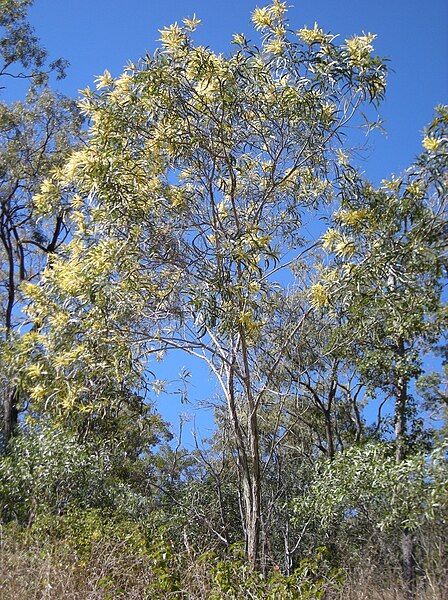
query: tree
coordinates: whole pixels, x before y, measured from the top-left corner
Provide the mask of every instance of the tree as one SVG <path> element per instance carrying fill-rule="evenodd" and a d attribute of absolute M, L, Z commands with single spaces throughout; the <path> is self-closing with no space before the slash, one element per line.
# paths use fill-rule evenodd
<path fill-rule="evenodd" d="M 275 0 L 272 4 L 255 10 L 251 19 L 262 35 L 261 47 L 254 46 L 241 33 L 233 37 L 236 50 L 228 59 L 192 42 L 191 33 L 200 22 L 194 18 L 161 30 L 162 49 L 144 59 L 139 66 L 130 65 L 117 80 L 106 71 L 97 81 L 97 92 L 85 90 L 82 108 L 92 122 L 88 145 L 70 160 L 56 185 L 64 194 L 72 185 L 77 188 L 72 200 L 78 227 L 63 257 L 54 260 L 44 276 L 44 286 L 30 292 L 33 300 L 30 314 L 41 324 L 38 354 L 50 377 L 37 378 L 41 396 L 71 407 L 80 406 L 93 378 L 83 375 L 86 386 L 76 384 L 73 369 L 59 363 L 58 344 L 75 347 L 79 337 L 76 329 L 69 338 L 66 324 L 90 321 L 90 330 L 82 328 L 82 348 L 78 355 L 85 364 L 102 364 L 85 349 L 91 343 L 110 350 L 103 355 L 108 366 L 112 360 L 110 352 L 118 338 L 121 349 L 115 356 L 124 356 L 127 343 L 133 357 L 180 349 L 206 361 L 222 390 L 232 428 L 241 497 L 247 556 L 254 567 L 260 566 L 260 537 L 262 526 L 262 462 L 258 414 L 282 356 L 282 347 L 300 332 L 307 313 L 297 322 L 287 323 L 279 335 L 280 343 L 267 371 L 258 369 L 267 322 L 274 309 L 279 276 L 304 249 L 300 228 L 302 211 L 332 197 L 332 184 L 344 168 L 336 161 L 342 132 L 364 102 L 380 100 L 384 89 L 385 67 L 381 60 L 372 56 L 372 34 L 355 37 L 338 46 L 334 37 L 318 27 L 289 32 L 285 4 Z M 53 197 L 54 186 L 41 197 Z"/>
<path fill-rule="evenodd" d="M 81 120 L 74 102 L 44 89 L 38 95 L 30 92 L 25 102 L 17 102 L 12 105 L 0 104 L 0 239 L 1 243 L 0 264 L 1 271 L 0 292 L 2 326 L 3 386 L 3 440 L 7 444 L 16 423 L 19 399 L 17 389 L 11 382 L 11 367 L 8 362 L 10 347 L 24 322 L 24 316 L 20 308 L 23 304 L 23 297 L 20 285 L 24 282 L 37 280 L 50 255 L 55 253 L 68 234 L 69 229 L 66 219 L 66 209 L 62 203 L 52 206 L 45 218 L 38 218 L 33 197 L 37 193 L 44 178 L 61 167 L 79 136 Z"/>
<path fill-rule="evenodd" d="M 335 226 L 324 235 L 323 245 L 339 257 L 339 272 L 328 271 L 325 280 L 313 289 L 320 294 L 320 304 L 334 307 L 345 315 L 347 340 L 352 337 L 356 364 L 362 379 L 373 388 L 380 389 L 394 400 L 395 459 L 400 464 L 419 442 L 411 426 L 416 407 L 411 385 L 422 372 L 422 362 L 425 354 L 435 349 L 446 326 L 446 313 L 442 293 L 446 272 L 447 192 L 446 167 L 447 163 L 446 138 L 448 115 L 446 107 L 438 107 L 436 115 L 423 140 L 424 153 L 402 178 L 394 177 L 376 190 L 354 171 L 346 170 L 347 185 L 343 192 L 340 210 L 334 214 Z M 412 536 L 404 528 L 402 540 L 403 575 L 408 587 L 409 598 L 415 595 L 415 568 Z"/>
<path fill-rule="evenodd" d="M 382 555 L 383 562 L 396 563 L 396 551 L 400 544 L 400 536 L 405 529 L 415 536 L 433 524 L 440 526 L 446 517 L 446 503 L 445 498 L 448 474 L 445 443 L 430 452 L 417 452 L 397 464 L 393 442 L 369 442 L 362 445 L 354 446 L 337 455 L 333 461 L 323 460 L 316 463 L 314 475 L 305 493 L 295 501 L 295 519 L 300 523 L 307 522 L 312 532 L 314 545 L 320 538 L 324 544 L 331 540 L 336 546 L 339 554 L 343 555 L 345 564 L 358 561 L 367 563 L 374 552 Z M 422 565 L 426 562 L 423 556 Z"/>
<path fill-rule="evenodd" d="M 47 81 L 49 73 L 55 72 L 59 78 L 64 76 L 67 61 L 59 59 L 46 66 L 47 53 L 40 43 L 27 19 L 28 8 L 33 4 L 33 0 L 0 0 L 0 34 L 1 38 L 0 51 L 0 90 L 5 88 L 3 82 L 10 78 L 30 80 L 34 85 L 41 85 Z M 20 70 L 21 66 L 25 70 Z"/>
<path fill-rule="evenodd" d="M 10 361 L 12 344 L 24 319 L 21 311 L 22 301 L 21 282 L 35 281 L 50 255 L 54 253 L 68 234 L 69 228 L 66 217 L 66 205 L 52 203 L 51 209 L 46 211 L 46 218 L 38 218 L 33 197 L 38 191 L 44 178 L 55 172 L 66 160 L 70 151 L 80 139 L 81 118 L 75 102 L 51 92 L 46 85 L 50 73 L 55 72 L 59 78 L 63 76 L 66 62 L 61 60 L 46 65 L 47 53 L 41 46 L 26 18 L 28 9 L 32 2 L 28 0 L 3 0 L 1 4 L 0 23 L 0 78 L 2 82 L 11 79 L 24 79 L 32 83 L 25 100 L 0 104 L 0 294 L 1 316 L 2 410 L 3 415 L 2 446 L 6 445 L 17 423 L 20 400 L 14 381 L 14 368 Z"/>

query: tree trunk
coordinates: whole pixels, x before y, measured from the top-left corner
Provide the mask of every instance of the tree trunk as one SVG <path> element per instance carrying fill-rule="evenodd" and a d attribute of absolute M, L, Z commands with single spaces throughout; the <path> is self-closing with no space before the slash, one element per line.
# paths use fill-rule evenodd
<path fill-rule="evenodd" d="M 326 444 L 327 457 L 331 460 L 333 460 L 335 453 L 334 436 L 332 418 L 331 411 L 327 409 L 324 413 L 325 422 Z"/>
<path fill-rule="evenodd" d="M 242 490 L 244 530 L 245 534 L 245 548 L 247 559 L 255 569 L 260 569 L 261 525 L 261 483 L 257 415 L 253 405 L 252 396 L 249 402 L 248 431 L 246 441 L 236 406 L 234 384 L 234 370 L 232 365 L 229 371 L 227 395 L 228 408 L 236 444 L 238 472 Z"/>
<path fill-rule="evenodd" d="M 247 534 L 247 556 L 250 563 L 254 569 L 260 569 L 261 565 L 261 479 L 260 456 L 257 406 L 254 400 L 251 385 L 251 377 L 249 365 L 247 348 L 245 336 L 241 330 L 242 357 L 244 369 L 244 383 L 247 400 L 248 410 L 248 443 L 250 454 L 250 459 L 249 463 L 250 469 L 251 490 L 250 515 L 248 515 Z"/>
<path fill-rule="evenodd" d="M 395 454 L 396 462 L 399 463 L 404 460 L 406 453 L 406 414 L 408 395 L 408 381 L 406 377 L 400 376 L 397 381 L 397 392 L 395 408 Z M 415 600 L 416 594 L 415 544 L 412 533 L 407 528 L 403 528 L 401 534 L 401 552 L 402 574 L 405 590 L 406 600 Z M 401 359 L 405 354 L 405 350 L 404 341 L 400 339 L 398 353 Z"/>
<path fill-rule="evenodd" d="M 412 533 L 406 529 L 404 529 L 401 535 L 402 566 L 402 571 L 405 588 L 405 596 L 407 600 L 414 600 L 416 597 L 416 572 L 415 549 L 415 542 Z"/>
<path fill-rule="evenodd" d="M 256 414 L 251 417 L 251 426 L 250 443 L 252 464 L 251 493 L 251 499 L 250 508 L 251 512 L 247 529 L 247 555 L 251 564 L 255 569 L 259 569 L 261 565 L 260 559 L 261 523 L 261 486 L 260 467 L 258 442 L 258 428 Z"/>
<path fill-rule="evenodd" d="M 5 392 L 3 407 L 3 421 L 2 444 L 1 452 L 5 453 L 9 442 L 17 425 L 18 421 L 17 396 L 17 391 L 8 389 Z"/>

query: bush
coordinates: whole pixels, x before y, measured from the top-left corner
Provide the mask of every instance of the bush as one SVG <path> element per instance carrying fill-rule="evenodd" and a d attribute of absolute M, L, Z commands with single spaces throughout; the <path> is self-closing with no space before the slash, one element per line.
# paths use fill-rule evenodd
<path fill-rule="evenodd" d="M 61 514 L 71 505 L 76 505 L 82 508 L 108 508 L 121 511 L 126 514 L 141 514 L 144 499 L 134 492 L 131 487 L 116 478 L 112 467 L 110 452 L 106 445 L 100 447 L 87 444 L 81 444 L 75 435 L 45 422 L 31 427 L 25 427 L 11 442 L 8 455 L 0 457 L 0 499 L 1 519 L 5 522 L 16 520 L 20 523 L 30 523 L 36 518 L 39 512 Z"/>

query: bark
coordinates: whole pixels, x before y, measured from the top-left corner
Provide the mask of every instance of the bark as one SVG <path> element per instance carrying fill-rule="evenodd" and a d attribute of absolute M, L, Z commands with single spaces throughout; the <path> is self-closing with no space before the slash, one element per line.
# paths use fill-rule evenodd
<path fill-rule="evenodd" d="M 8 444 L 18 423 L 17 396 L 16 391 L 7 390 L 5 394 L 3 410 L 4 413 L 3 418 L 3 451 L 5 451 Z"/>
<path fill-rule="evenodd" d="M 0 223 L 0 238 L 4 248 L 7 259 L 8 276 L 7 283 L 7 301 L 5 311 L 5 321 L 6 339 L 7 341 L 10 337 L 13 326 L 12 318 L 16 297 L 16 269 L 14 256 L 13 239 L 13 228 L 9 220 L 8 207 L 7 201 L 2 205 L 2 211 Z M 8 386 L 4 393 L 3 406 L 2 451 L 6 451 L 9 441 L 12 436 L 18 421 L 17 400 L 17 391 Z"/>
<path fill-rule="evenodd" d="M 248 416 L 248 442 L 250 454 L 250 503 L 248 503 L 249 511 L 247 525 L 247 554 L 249 561 L 254 569 L 259 569 L 261 565 L 261 477 L 258 421 L 257 408 L 252 392 L 251 379 L 245 335 L 241 331 L 242 356 L 244 371 L 244 383 L 246 394 L 249 413 Z"/>
<path fill-rule="evenodd" d="M 407 600 L 414 600 L 416 597 L 416 572 L 415 549 L 415 543 L 414 538 L 411 532 L 405 529 L 404 529 L 401 535 L 402 568 L 402 571 L 405 588 L 405 596 Z"/>
<path fill-rule="evenodd" d="M 260 467 L 258 443 L 258 428 L 256 416 L 256 412 L 249 407 L 250 414 L 248 420 L 248 438 L 247 443 L 241 426 L 235 399 L 233 366 L 229 373 L 229 381 L 227 397 L 229 413 L 236 443 L 238 472 L 241 484 L 243 523 L 245 534 L 245 545 L 246 555 L 252 566 L 257 570 L 260 566 L 261 517 Z"/>
<path fill-rule="evenodd" d="M 324 413 L 325 421 L 326 443 L 326 452 L 329 459 L 333 460 L 335 453 L 334 436 L 332 419 L 331 410 L 325 410 Z"/>
<path fill-rule="evenodd" d="M 395 454 L 397 463 L 401 462 L 405 457 L 406 435 L 406 415 L 407 393 L 407 380 L 403 377 L 399 377 L 397 385 L 397 393 L 395 411 Z"/>
<path fill-rule="evenodd" d="M 408 396 L 408 379 L 404 376 L 399 376 L 397 382 L 397 390 L 395 410 L 395 454 L 396 462 L 399 463 L 404 460 L 406 453 L 406 415 Z M 405 590 L 406 600 L 414 600 L 416 597 L 416 574 L 415 551 L 415 542 L 412 533 L 407 528 L 403 528 L 401 534 L 401 552 L 402 574 Z M 400 339 L 398 351 L 400 358 L 403 358 L 405 354 L 405 348 L 404 341 Z"/>

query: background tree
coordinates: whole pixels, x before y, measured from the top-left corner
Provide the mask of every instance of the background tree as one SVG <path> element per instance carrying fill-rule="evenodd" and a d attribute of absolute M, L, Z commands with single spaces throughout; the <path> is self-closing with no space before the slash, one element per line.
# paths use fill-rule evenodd
<path fill-rule="evenodd" d="M 0 104 L 0 238 L 1 242 L 0 265 L 1 270 L 0 289 L 2 332 L 3 383 L 2 387 L 3 403 L 3 441 L 7 443 L 17 422 L 19 406 L 18 388 L 12 383 L 14 368 L 9 362 L 11 348 L 25 321 L 21 308 L 24 304 L 20 286 L 22 282 L 37 281 L 49 257 L 56 252 L 68 234 L 69 228 L 66 216 L 66 206 L 53 204 L 45 219 L 38 217 L 33 196 L 37 193 L 44 178 L 61 167 L 79 136 L 81 120 L 74 101 L 53 94 L 49 89 L 42 89 L 38 92 L 30 92 L 25 102 L 16 102 L 9 106 L 4 103 Z"/>
<path fill-rule="evenodd" d="M 333 292 L 346 316 L 347 334 L 356 336 L 353 346 L 360 377 L 373 388 L 380 389 L 394 400 L 395 461 L 400 462 L 425 440 L 420 437 L 421 423 L 411 385 L 421 373 L 424 356 L 435 349 L 446 326 L 446 314 L 442 294 L 446 273 L 446 126 L 448 122 L 446 108 L 441 106 L 423 141 L 426 151 L 404 177 L 382 182 L 383 186 L 377 190 L 353 173 L 346 171 L 347 185 L 342 195 L 341 209 L 334 214 L 336 225 L 324 235 L 324 246 L 340 255 L 341 269 L 338 275 L 327 273 L 327 286 L 318 283 L 322 303 L 331 305 Z M 413 543 L 410 535 L 404 530 L 402 544 L 404 578 L 408 582 L 410 598 L 415 594 L 415 572 Z"/>
<path fill-rule="evenodd" d="M 33 0 L 1 0 L 0 7 L 0 36 L 1 40 L 0 49 L 0 90 L 5 89 L 7 81 L 11 79 L 25 79 L 34 84 L 41 85 L 47 81 L 49 73 L 55 72 L 58 77 L 63 77 L 68 63 L 62 58 L 47 64 L 47 52 L 42 46 L 27 18 L 29 8 L 33 5 Z"/>

